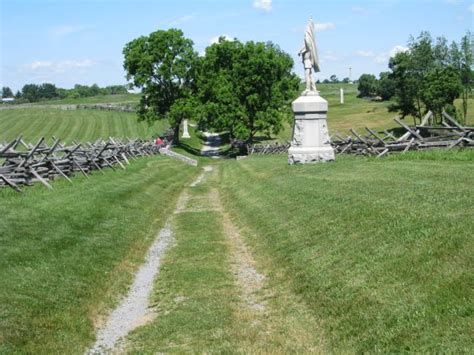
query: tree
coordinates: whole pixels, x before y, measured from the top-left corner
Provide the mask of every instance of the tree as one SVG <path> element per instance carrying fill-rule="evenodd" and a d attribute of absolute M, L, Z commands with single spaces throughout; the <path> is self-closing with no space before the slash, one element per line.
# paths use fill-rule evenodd
<path fill-rule="evenodd" d="M 460 94 L 462 90 L 459 84 L 462 68 L 462 56 L 458 46 L 454 42 L 449 49 L 445 37 L 439 37 L 434 45 L 429 33 L 423 31 L 417 39 L 411 37 L 408 51 L 396 54 L 394 58 L 390 59 L 389 66 L 392 72 L 389 76 L 395 83 L 395 103 L 390 106 L 390 110 L 401 112 L 402 118 L 408 115 L 413 116 L 415 125 L 417 119 L 421 121 L 422 117 L 428 110 L 432 110 L 436 117 L 440 119 L 442 110 L 448 109 L 456 116 L 454 101 Z M 470 89 L 469 78 L 467 81 L 466 92 Z M 472 72 L 470 68 L 466 71 L 468 77 Z M 472 54 L 467 53 L 468 61 L 470 56 L 472 63 Z M 456 72 L 459 78 L 455 79 Z"/>
<path fill-rule="evenodd" d="M 351 80 L 347 77 L 345 77 L 342 81 L 342 83 L 349 83 L 350 81 Z"/>
<path fill-rule="evenodd" d="M 468 97 L 472 90 L 472 84 L 474 80 L 472 67 L 474 63 L 473 62 L 473 45 L 474 39 L 472 34 L 469 31 L 461 40 L 460 48 L 454 65 L 458 68 L 460 78 L 462 87 L 462 111 L 463 115 L 464 123 L 466 123 L 467 119 Z M 455 56 L 457 55 L 453 53 Z"/>
<path fill-rule="evenodd" d="M 201 128 L 208 128 L 218 131 L 228 131 L 231 137 L 247 141 L 252 141 L 257 132 L 267 134 L 277 134 L 283 127 L 282 123 L 285 117 L 289 117 L 290 102 L 297 96 L 300 80 L 296 75 L 292 73 L 293 61 L 291 57 L 272 42 L 262 43 L 249 42 L 243 43 L 237 40 L 227 41 L 223 37 L 217 43 L 207 47 L 198 78 L 199 98 L 201 105 L 199 112 L 199 124 Z"/>
<path fill-rule="evenodd" d="M 359 97 L 367 97 L 376 95 L 377 91 L 377 80 L 375 76 L 371 74 L 362 74 L 358 81 L 358 85 Z"/>
<path fill-rule="evenodd" d="M 39 86 L 35 84 L 27 84 L 23 86 L 22 91 L 22 98 L 23 98 L 29 102 L 35 102 L 39 100 L 40 98 L 39 91 L 40 93 Z"/>
<path fill-rule="evenodd" d="M 337 83 L 339 82 L 336 75 L 334 74 L 330 76 L 330 81 L 333 83 Z"/>
<path fill-rule="evenodd" d="M 381 97 L 383 101 L 384 100 L 389 100 L 394 96 L 395 92 L 396 85 L 394 80 L 392 79 L 391 74 L 390 72 L 384 72 L 380 73 L 379 79 L 377 87 L 377 95 Z"/>
<path fill-rule="evenodd" d="M 446 108 L 448 108 L 455 114 L 453 103 L 455 99 L 459 96 L 462 90 L 462 85 L 457 70 L 452 66 L 438 66 L 428 73 L 424 79 L 423 84 L 421 98 L 427 109 L 432 111 L 436 117 L 441 117 L 442 111 Z"/>
<path fill-rule="evenodd" d="M 177 114 L 177 109 L 186 107 L 180 99 L 190 98 L 195 91 L 195 72 L 197 67 L 198 55 L 193 49 L 193 42 L 183 36 L 183 32 L 177 29 L 159 30 L 148 35 L 140 37 L 127 43 L 123 51 L 124 57 L 124 67 L 128 80 L 132 80 L 134 86 L 142 89 L 143 94 L 140 101 L 138 113 L 139 119 L 150 122 L 160 119 L 170 118 L 169 114 L 173 110 L 173 116 L 170 121 L 174 130 L 175 142 L 179 141 L 179 128 L 180 120 L 176 117 L 184 117 Z M 172 107 L 176 102 L 178 107 Z"/>
<path fill-rule="evenodd" d="M 13 97 L 13 93 L 11 89 L 8 87 L 2 87 L 2 98 L 9 98 Z"/>
<path fill-rule="evenodd" d="M 44 83 L 39 86 L 38 90 L 38 94 L 40 98 L 45 99 L 51 99 L 59 97 L 56 86 L 53 84 L 48 83 Z"/>

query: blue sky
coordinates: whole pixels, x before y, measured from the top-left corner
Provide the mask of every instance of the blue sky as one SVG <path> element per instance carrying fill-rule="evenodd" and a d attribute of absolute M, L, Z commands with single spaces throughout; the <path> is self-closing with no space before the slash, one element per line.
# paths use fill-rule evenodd
<path fill-rule="evenodd" d="M 295 72 L 301 76 L 302 70 L 297 53 L 302 44 L 304 28 L 311 14 L 316 24 L 316 37 L 322 69 L 316 78 L 323 79 L 335 74 L 340 78 L 347 77 L 351 66 L 353 80 L 363 73 L 378 73 L 386 70 L 390 54 L 405 47 L 410 35 L 417 35 L 423 30 L 427 30 L 435 37 L 443 35 L 450 41 L 459 39 L 473 27 L 474 4 L 469 0 L 310 0 L 193 0 L 138 0 L 134 1 L 114 0 L 0 0 L 0 86 L 9 86 L 15 91 L 27 83 L 51 82 L 60 87 L 70 88 L 76 83 L 89 85 L 96 83 L 101 86 L 126 83 L 122 66 L 122 49 L 128 41 L 159 29 L 179 28 L 194 41 L 196 50 L 202 52 L 217 36 L 224 35 L 244 41 L 272 41 L 292 55 L 295 61 Z"/>

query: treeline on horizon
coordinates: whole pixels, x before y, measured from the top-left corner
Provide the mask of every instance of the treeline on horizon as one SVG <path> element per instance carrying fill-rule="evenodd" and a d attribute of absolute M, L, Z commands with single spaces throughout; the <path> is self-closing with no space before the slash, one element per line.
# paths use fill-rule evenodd
<path fill-rule="evenodd" d="M 71 98 L 77 98 L 90 97 L 102 95 L 106 95 L 127 94 L 127 85 L 114 85 L 103 87 L 99 87 L 96 83 L 90 86 L 77 84 L 71 89 L 57 88 L 54 84 L 48 83 L 41 84 L 25 84 L 22 89 L 13 94 L 12 90 L 8 87 L 2 87 L 2 98 L 9 98 L 14 97 L 16 103 L 30 103 L 48 100 Z"/>

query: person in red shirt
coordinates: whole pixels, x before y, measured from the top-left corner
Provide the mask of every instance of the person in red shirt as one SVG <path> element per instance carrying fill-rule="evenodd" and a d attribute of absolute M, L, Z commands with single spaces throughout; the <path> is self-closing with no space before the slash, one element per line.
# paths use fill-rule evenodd
<path fill-rule="evenodd" d="M 163 140 L 159 137 L 158 136 L 155 142 L 155 145 L 160 146 L 164 144 Z"/>

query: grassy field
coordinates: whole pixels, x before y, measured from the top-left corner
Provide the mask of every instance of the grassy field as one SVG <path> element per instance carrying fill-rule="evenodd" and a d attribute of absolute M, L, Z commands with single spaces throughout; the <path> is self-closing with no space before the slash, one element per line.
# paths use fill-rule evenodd
<path fill-rule="evenodd" d="M 360 132 L 364 132 L 366 127 L 376 130 L 391 129 L 389 128 L 399 127 L 392 119 L 398 116 L 396 112 L 388 112 L 388 107 L 392 102 L 377 102 L 362 98 L 358 98 L 357 84 L 317 84 L 317 88 L 320 92 L 321 96 L 328 101 L 328 116 L 327 120 L 330 132 L 339 132 L 345 135 L 349 134 L 348 130 L 352 128 Z M 271 137 L 278 141 L 284 142 L 291 139 L 292 123 L 285 123 L 284 130 L 275 137 Z M 470 98 L 468 108 L 468 125 L 474 125 L 474 98 Z M 344 104 L 340 103 L 339 88 L 344 88 Z M 409 125 L 413 125 L 413 119 L 407 116 L 406 121 Z M 457 99 L 455 105 L 461 110 L 461 100 Z"/>
<path fill-rule="evenodd" d="M 95 325 L 100 324 L 106 311 L 117 302 L 117 295 L 123 293 L 130 281 L 132 274 L 142 262 L 147 249 L 174 207 L 177 197 L 183 186 L 197 172 L 193 168 L 164 158 L 150 157 L 132 163 L 126 171 L 106 171 L 104 175 L 96 173 L 89 179 L 75 177 L 73 186 L 62 180 L 54 183 L 54 191 L 49 191 L 38 185 L 29 188 L 21 195 L 9 189 L 0 190 L 0 330 L 0 353 L 73 353 L 82 354 L 93 341 Z"/>
<path fill-rule="evenodd" d="M 22 133 L 24 141 L 33 143 L 43 136 L 48 139 L 55 136 L 67 142 L 74 140 L 85 141 L 111 137 L 149 138 L 163 132 L 168 126 L 167 121 L 159 121 L 151 126 L 144 122 L 138 122 L 135 113 L 95 110 L 63 110 L 52 108 L 27 108 L 23 109 L 0 110 L 0 141 L 7 141 L 16 138 Z"/>
<path fill-rule="evenodd" d="M 294 291 L 304 299 L 312 315 L 320 323 L 330 351 L 339 352 L 470 352 L 473 348 L 473 280 L 474 220 L 472 174 L 474 170 L 474 151 L 417 153 L 388 159 L 368 159 L 341 157 L 334 163 L 309 166 L 287 166 L 286 156 L 258 157 L 223 164 L 221 188 L 225 204 L 247 236 L 247 241 L 257 256 L 271 260 L 271 269 L 282 271 L 291 282 Z"/>

